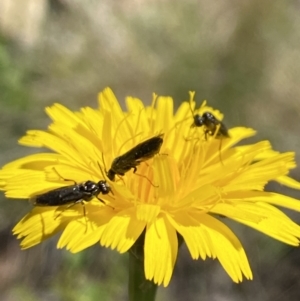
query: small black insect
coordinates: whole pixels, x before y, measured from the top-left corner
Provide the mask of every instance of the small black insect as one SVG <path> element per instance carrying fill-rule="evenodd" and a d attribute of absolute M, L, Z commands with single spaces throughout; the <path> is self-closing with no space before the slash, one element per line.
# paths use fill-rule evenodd
<path fill-rule="evenodd" d="M 37 195 L 31 198 L 31 203 L 36 206 L 58 206 L 65 205 L 69 204 L 68 208 L 79 203 L 84 204 L 83 201 L 90 201 L 93 197 L 97 197 L 103 204 L 105 202 L 98 197 L 98 193 L 107 194 L 111 191 L 110 186 L 105 181 L 101 180 L 97 183 L 89 180 L 84 182 L 59 188 L 52 190 L 40 195 Z M 85 213 L 85 207 L 84 209 L 84 215 Z"/>
<path fill-rule="evenodd" d="M 132 168 L 135 174 L 137 169 L 136 167 L 142 162 L 147 160 L 153 157 L 159 152 L 163 142 L 163 134 L 159 135 L 151 138 L 137 145 L 124 154 L 114 159 L 110 168 L 107 173 L 107 177 L 112 181 L 116 180 L 115 179 L 115 175 L 119 175 L 122 176 Z"/>
<path fill-rule="evenodd" d="M 225 138 L 229 138 L 230 136 L 226 127 L 223 123 L 216 118 L 213 114 L 209 112 L 205 112 L 202 116 L 196 113 L 193 117 L 194 121 L 191 127 L 199 127 L 204 126 L 205 128 L 205 137 L 207 140 L 207 135 L 214 136 L 215 132 L 216 134 L 216 138 L 220 139 Z"/>

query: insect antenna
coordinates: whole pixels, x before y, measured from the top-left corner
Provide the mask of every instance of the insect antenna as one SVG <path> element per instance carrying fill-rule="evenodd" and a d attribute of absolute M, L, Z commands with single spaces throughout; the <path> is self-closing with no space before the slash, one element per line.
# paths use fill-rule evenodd
<path fill-rule="evenodd" d="M 140 133 L 142 132 L 138 133 L 134 135 L 130 138 L 123 142 L 123 143 L 120 148 L 119 147 L 118 153 L 121 153 L 122 148 L 127 144 L 125 143 L 127 143 L 131 140 L 133 140 L 137 137 L 143 133 Z"/>
<path fill-rule="evenodd" d="M 103 179 L 107 178 L 106 177 L 104 172 L 103 171 L 103 170 L 98 161 L 97 162 L 97 163 L 101 172 Z M 106 166 L 105 165 L 103 153 L 102 154 L 102 158 L 105 170 L 106 173 Z"/>
<path fill-rule="evenodd" d="M 58 172 L 54 166 L 53 168 L 52 168 L 59 177 L 61 179 L 64 181 L 69 181 L 74 183 L 75 186 L 77 184 L 76 181 L 75 181 L 71 179 L 66 179 L 61 176 Z"/>
<path fill-rule="evenodd" d="M 104 180 L 106 178 L 106 176 L 101 166 L 97 160 L 97 163 L 101 172 L 101 173 L 103 177 Z M 106 173 L 106 168 L 104 160 L 103 154 L 102 152 L 102 156 L 104 167 L 105 167 L 105 171 Z M 106 203 L 97 196 L 97 199 L 106 204 Z M 110 192 L 114 195 L 113 191 L 110 189 Z"/>
<path fill-rule="evenodd" d="M 117 126 L 117 128 L 116 128 L 114 136 L 112 141 L 115 141 L 118 133 L 119 133 L 119 130 L 123 122 L 125 122 L 130 115 L 130 113 L 122 119 Z"/>
<path fill-rule="evenodd" d="M 102 160 L 104 168 L 105 173 L 107 176 L 107 170 L 104 158 L 104 155 L 102 151 Z M 97 162 L 98 164 L 101 171 L 102 171 L 102 170 L 98 161 Z"/>

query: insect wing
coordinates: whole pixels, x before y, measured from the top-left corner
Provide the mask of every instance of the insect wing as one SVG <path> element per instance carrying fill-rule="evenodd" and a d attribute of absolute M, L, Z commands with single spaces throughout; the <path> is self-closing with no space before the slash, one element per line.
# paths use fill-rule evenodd
<path fill-rule="evenodd" d="M 160 136 L 154 137 L 136 146 L 135 153 L 135 160 L 138 161 L 144 161 L 151 158 L 158 153 L 160 149 L 163 142 L 163 139 L 161 134 Z"/>
<path fill-rule="evenodd" d="M 131 169 L 136 167 L 139 163 L 148 159 L 149 159 L 159 152 L 161 146 L 163 142 L 163 135 L 160 135 L 149 139 L 137 145 L 124 154 L 118 157 L 113 161 L 112 166 L 112 170 L 117 174 L 122 175 Z"/>
<path fill-rule="evenodd" d="M 215 133 L 217 129 L 218 131 L 216 135 L 216 138 L 226 138 L 230 137 L 227 129 L 226 126 L 211 113 L 209 112 L 205 112 L 202 116 L 203 123 L 206 127 L 208 132 L 209 131 L 213 136 Z"/>
<path fill-rule="evenodd" d="M 134 158 L 133 153 L 132 154 L 130 150 L 128 153 L 126 153 L 123 155 L 114 159 L 111 170 L 109 170 L 108 175 L 108 179 L 109 177 L 112 181 L 111 174 L 116 174 L 123 175 L 132 168 L 133 168 L 137 165 Z"/>
<path fill-rule="evenodd" d="M 77 185 L 70 185 L 72 186 L 68 186 L 55 189 L 40 195 L 34 196 L 31 200 L 32 203 L 37 206 L 56 206 L 68 204 L 70 203 L 74 203 L 86 197 L 85 193 L 79 190 L 79 186 Z"/>
<path fill-rule="evenodd" d="M 217 134 L 217 137 L 222 138 L 229 138 L 230 136 L 226 127 L 221 121 L 220 123 L 220 127 Z"/>

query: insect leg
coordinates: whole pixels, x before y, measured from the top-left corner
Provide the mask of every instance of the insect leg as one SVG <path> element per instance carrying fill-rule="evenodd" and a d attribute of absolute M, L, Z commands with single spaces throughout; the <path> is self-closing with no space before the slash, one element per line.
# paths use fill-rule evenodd
<path fill-rule="evenodd" d="M 148 180 L 148 181 L 152 186 L 158 188 L 156 187 L 160 187 L 158 186 L 153 184 L 149 178 L 141 174 L 137 173 L 136 174 L 137 168 L 135 166 L 131 168 L 133 168 L 133 173 Z"/>
<path fill-rule="evenodd" d="M 104 204 L 109 207 L 113 209 L 115 208 L 107 204 L 106 203 L 105 201 L 101 199 L 97 196 L 96 197 L 97 199 Z"/>
<path fill-rule="evenodd" d="M 135 175 L 145 178 L 153 187 L 158 188 L 159 186 L 158 185 L 154 185 L 151 180 L 147 177 L 141 174 L 133 172 L 135 173 Z"/>
<path fill-rule="evenodd" d="M 123 183 L 125 186 L 125 182 L 123 178 L 121 177 L 125 175 L 123 174 L 116 174 L 116 175 Z"/>
<path fill-rule="evenodd" d="M 207 129 L 205 129 L 204 133 L 206 142 L 208 139 L 208 135 L 211 135 L 211 131 Z"/>
<path fill-rule="evenodd" d="M 219 148 L 219 154 L 220 160 L 222 165 L 224 166 L 224 164 L 222 160 L 221 152 L 222 142 L 223 139 L 220 139 Z"/>
<path fill-rule="evenodd" d="M 102 199 L 97 196 L 95 197 L 101 202 L 106 205 L 106 202 L 102 200 Z"/>
<path fill-rule="evenodd" d="M 68 205 L 65 209 L 56 216 L 55 217 L 54 219 L 56 220 L 63 212 L 76 205 L 79 203 L 81 203 L 83 206 L 83 212 L 85 217 L 86 215 L 85 205 L 83 201 L 84 200 L 80 200 L 78 201 L 77 201 Z"/>
<path fill-rule="evenodd" d="M 221 164 L 224 166 L 224 164 L 222 160 L 221 152 L 222 144 L 222 136 L 220 137 L 219 150 L 219 156 Z M 214 134 L 213 137 L 213 138 L 217 139 L 216 138 L 220 130 L 221 126 L 221 124 L 218 124 L 217 126 Z"/>

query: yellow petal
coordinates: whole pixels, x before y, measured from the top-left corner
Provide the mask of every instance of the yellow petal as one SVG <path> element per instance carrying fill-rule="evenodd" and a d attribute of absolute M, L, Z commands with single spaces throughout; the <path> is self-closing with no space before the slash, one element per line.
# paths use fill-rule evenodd
<path fill-rule="evenodd" d="M 280 194 L 268 192 L 254 191 L 234 191 L 236 192 L 231 192 L 227 194 L 224 197 L 225 201 L 227 199 L 232 202 L 238 203 L 240 201 L 252 203 L 254 205 L 259 202 L 264 202 L 268 203 L 282 207 L 288 208 L 296 211 L 300 211 L 300 200 L 296 199 Z"/>
<path fill-rule="evenodd" d="M 207 233 L 201 226 L 197 220 L 197 222 L 186 213 L 184 212 L 180 212 L 172 217 L 168 215 L 168 219 L 172 225 L 176 230 L 183 238 L 188 248 L 193 259 L 198 259 L 200 256 L 204 261 L 207 255 L 209 257 L 214 257 L 214 250 L 211 243 L 210 237 Z"/>
<path fill-rule="evenodd" d="M 256 209 L 266 216 L 266 218 L 256 223 L 252 221 L 247 219 L 233 218 L 235 220 L 239 222 L 249 226 L 257 230 L 278 240 L 290 245 L 297 246 L 299 245 L 300 231 L 300 227 L 287 217 L 286 215 L 276 208 L 268 204 L 264 203 L 256 203 Z"/>
<path fill-rule="evenodd" d="M 159 285 L 162 284 L 166 287 L 170 282 L 175 263 L 177 257 L 178 247 L 178 243 L 176 233 L 174 229 L 166 219 L 162 217 L 156 218 L 156 221 L 147 225 L 145 240 L 145 248 L 144 246 L 145 254 L 144 253 L 145 259 L 144 263 L 146 280 L 153 280 L 154 283 Z"/>
<path fill-rule="evenodd" d="M 281 177 L 277 177 L 276 180 L 277 181 L 282 184 L 291 188 L 298 189 L 300 189 L 300 182 L 297 181 L 287 176 L 279 176 Z"/>
<path fill-rule="evenodd" d="M 134 207 L 129 209 L 124 210 L 115 215 L 109 222 L 106 227 L 104 231 L 100 241 L 101 245 L 112 248 L 113 249 L 117 249 L 121 254 L 129 250 L 140 235 L 144 229 L 146 223 L 139 221 L 135 218 L 136 214 Z"/>
<path fill-rule="evenodd" d="M 216 256 L 225 270 L 229 275 L 233 281 L 237 283 L 242 281 L 243 275 L 248 279 L 252 279 L 252 274 L 246 255 L 242 246 L 238 239 L 228 227 L 216 219 L 207 215 L 194 214 L 194 211 L 191 215 L 195 220 L 199 220 L 199 222 L 208 234 L 211 240 Z"/>
<path fill-rule="evenodd" d="M 78 125 L 80 122 L 83 126 L 82 120 L 71 111 L 62 105 L 57 103 L 50 107 L 47 107 L 45 110 L 47 114 L 54 122 L 58 122 L 63 125 L 69 127 L 74 127 Z"/>
<path fill-rule="evenodd" d="M 48 210 L 44 208 L 34 208 L 31 212 L 24 217 L 13 229 L 13 234 L 20 238 L 26 237 L 22 240 L 21 245 L 22 249 L 26 249 L 31 247 L 54 235 L 63 229 L 65 225 L 61 223 L 60 219 L 55 219 L 55 208 Z"/>
<path fill-rule="evenodd" d="M 160 212 L 160 206 L 149 204 L 138 204 L 136 208 L 137 215 L 137 219 L 144 222 L 149 223 L 154 221 L 157 217 Z"/>

